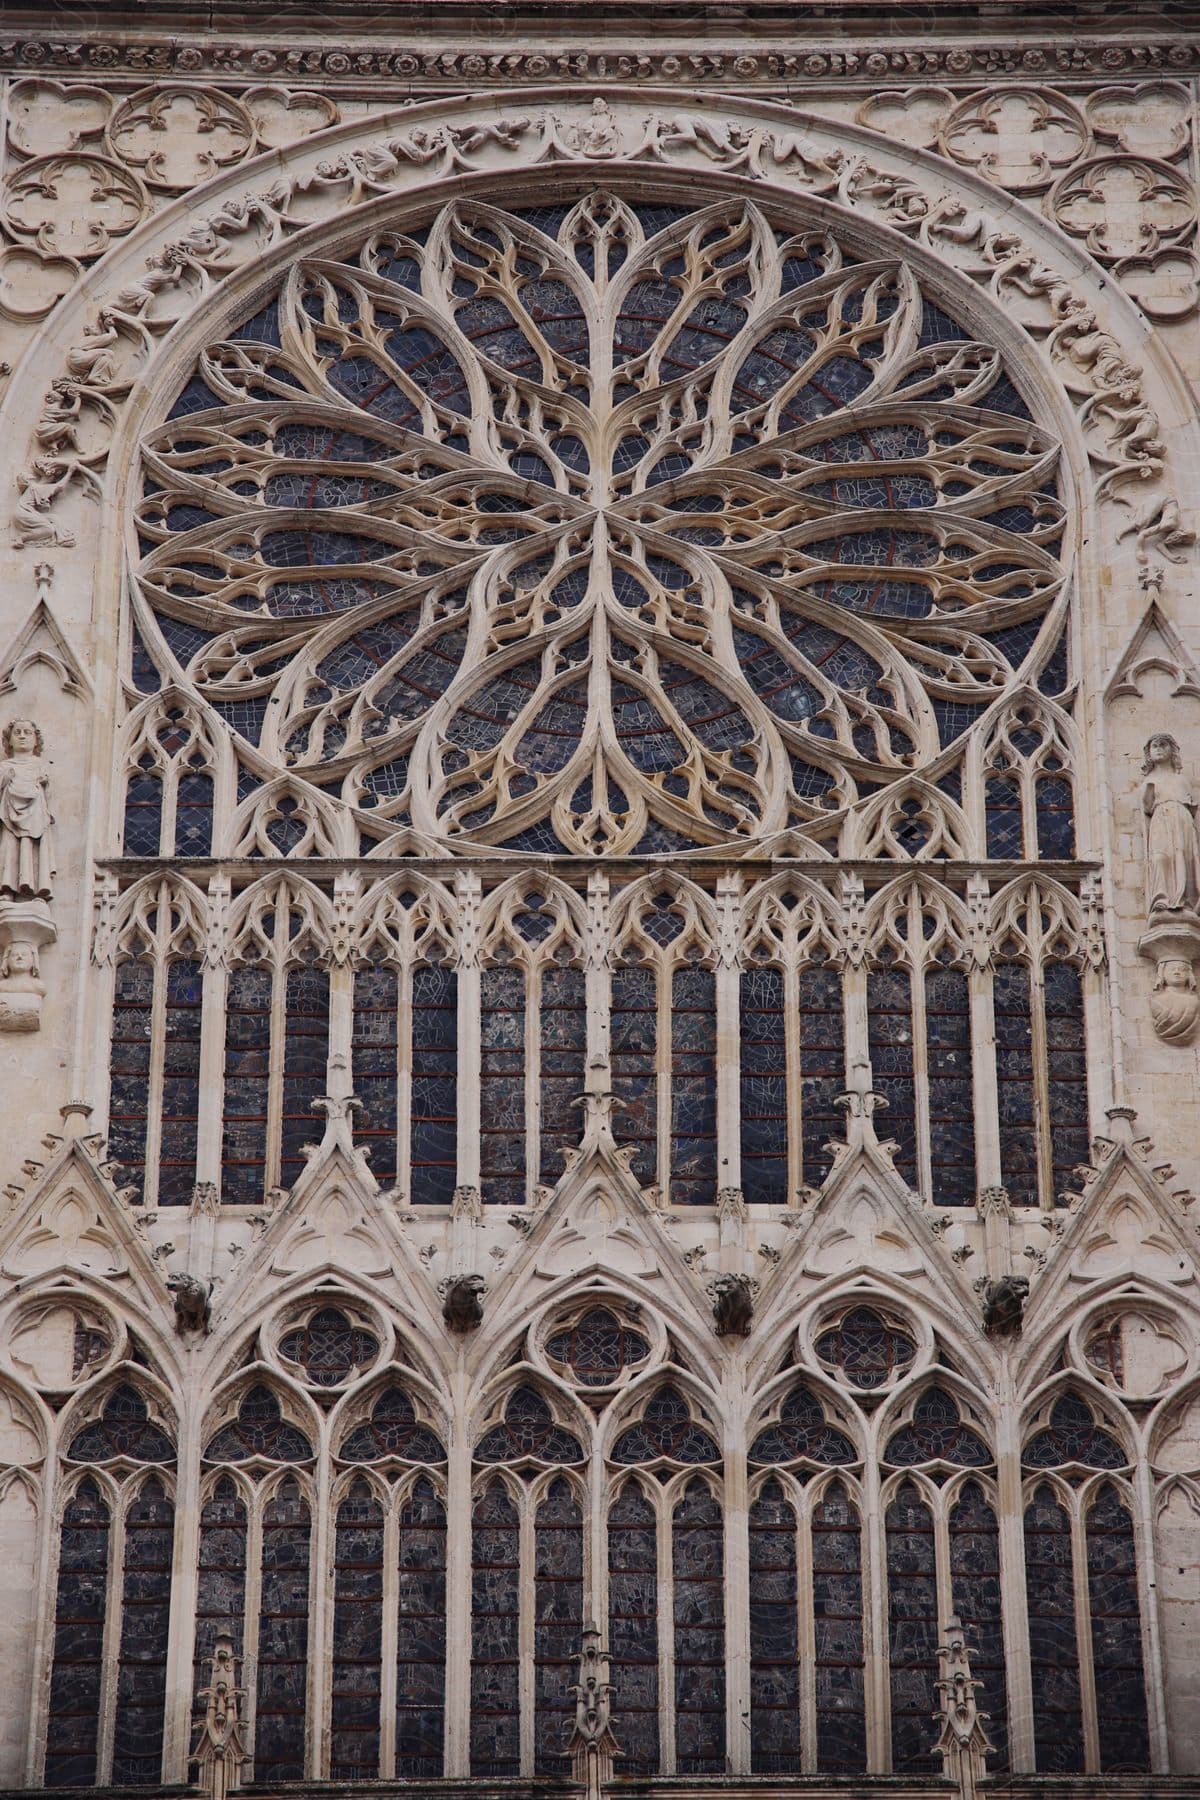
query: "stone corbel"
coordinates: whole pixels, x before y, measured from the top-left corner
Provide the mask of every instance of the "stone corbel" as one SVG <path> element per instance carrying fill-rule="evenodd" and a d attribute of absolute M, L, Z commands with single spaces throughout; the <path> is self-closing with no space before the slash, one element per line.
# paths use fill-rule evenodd
<path fill-rule="evenodd" d="M 1180 913 L 1167 918 L 1152 917 L 1148 929 L 1138 941 L 1138 953 L 1155 964 L 1156 974 L 1150 1001 L 1151 1018 L 1157 1035 L 1167 1043 L 1183 1046 L 1191 1043 L 1200 1019 L 1200 992 L 1197 987 L 1196 966 L 1200 961 L 1200 914 Z"/>
<path fill-rule="evenodd" d="M 31 1033 L 40 1029 L 43 1001 L 47 988 L 41 977 L 40 956 L 42 949 L 56 941 L 57 933 L 47 902 L 39 898 L 0 901 L 0 1033 Z"/>

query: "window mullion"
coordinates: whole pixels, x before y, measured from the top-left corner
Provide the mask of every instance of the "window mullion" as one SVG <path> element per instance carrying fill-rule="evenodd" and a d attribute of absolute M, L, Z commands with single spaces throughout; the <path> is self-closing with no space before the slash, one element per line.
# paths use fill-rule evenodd
<path fill-rule="evenodd" d="M 803 1099 L 803 1074 L 800 1043 L 799 1010 L 799 978 L 798 957 L 795 953 L 787 955 L 782 965 L 784 990 L 784 1009 L 787 1129 L 788 1204 L 794 1205 L 803 1185 L 803 1135 L 805 1127 Z"/>
<path fill-rule="evenodd" d="M 535 1529 L 536 1503 L 533 1495 L 527 1488 L 519 1497 L 519 1561 L 520 1565 L 518 1639 L 519 1762 L 522 1775 L 530 1776 L 534 1773 L 535 1755 L 535 1626 L 534 1609 L 536 1594 L 535 1569 L 536 1534 Z"/>
<path fill-rule="evenodd" d="M 532 1205 L 535 1191 L 540 1182 L 542 1098 L 540 1078 L 541 1054 L 541 1002 L 544 961 L 540 956 L 521 960 L 525 994 L 524 1073 L 525 1109 L 525 1199 L 527 1205 Z"/>
<path fill-rule="evenodd" d="M 243 1667 L 242 1684 L 245 1690 L 246 1740 L 251 1759 L 251 1775 L 253 1770 L 257 1716 L 257 1688 L 262 1580 L 262 1562 L 263 1540 L 262 1517 L 264 1501 L 262 1487 L 256 1484 L 252 1501 L 247 1508 L 245 1614 L 243 1644 Z"/>
<path fill-rule="evenodd" d="M 115 1486 L 115 1492 L 105 1491 L 111 1510 L 105 1592 L 105 1611 L 96 1752 L 96 1785 L 101 1788 L 111 1783 L 119 1670 L 127 1509 L 129 1501 L 126 1482 Z"/>
<path fill-rule="evenodd" d="M 397 1044 L 395 1182 L 396 1190 L 411 1205 L 413 1201 L 412 1178 L 413 988 L 415 954 L 406 954 L 396 966 L 397 1000 L 396 1040 Z"/>
<path fill-rule="evenodd" d="M 1070 1502 L 1071 1516 L 1072 1566 L 1076 1639 L 1079 1663 L 1085 1771 L 1092 1775 L 1100 1771 L 1099 1734 L 1095 1688 L 1085 1522 L 1090 1497 L 1072 1491 Z"/>
<path fill-rule="evenodd" d="M 818 1771 L 818 1755 L 816 1697 L 816 1641 L 813 1560 L 812 1516 L 815 1503 L 811 1496 L 797 1484 L 786 1491 L 796 1516 L 797 1640 L 799 1668 L 800 1741 L 802 1774 L 811 1775 Z"/>
<path fill-rule="evenodd" d="M 405 1489 L 391 1495 L 391 1502 L 384 1507 L 382 1590 L 382 1622 L 380 1656 L 380 1747 L 379 1775 L 383 1779 L 395 1779 L 397 1717 L 399 1568 L 400 1534 L 399 1513 L 405 1499 Z"/>
<path fill-rule="evenodd" d="M 676 1767 L 675 1710 L 675 1618 L 674 1613 L 673 1508 L 678 1495 L 673 1489 L 666 1494 L 660 1492 L 653 1497 L 657 1512 L 658 1542 L 659 1672 L 659 1688 L 660 1774 L 674 1775 Z"/>
<path fill-rule="evenodd" d="M 657 1004 L 657 1014 L 655 1040 L 657 1103 L 656 1113 L 657 1135 L 657 1180 L 664 1203 L 670 1199 L 672 1115 L 671 1109 L 673 1036 L 672 1025 L 672 994 L 675 960 L 663 955 L 655 961 Z"/>
<path fill-rule="evenodd" d="M 287 987 L 288 967 L 287 954 L 277 946 L 272 961 L 272 980 L 268 1059 L 268 1092 L 266 1138 L 264 1148 L 265 1176 L 264 1185 L 267 1191 L 279 1185 L 281 1168 L 283 1096 L 287 1019 Z M 286 922 L 286 906 L 282 914 Z"/>
<path fill-rule="evenodd" d="M 1031 942 L 1029 959 L 1031 1040 L 1033 1073 L 1034 1125 L 1038 1167 L 1038 1191 L 1042 1209 L 1053 1209 L 1055 1202 L 1053 1187 L 1053 1155 L 1050 1135 L 1049 1079 L 1042 944 Z"/>
<path fill-rule="evenodd" d="M 932 1130 L 928 1057 L 928 1027 L 925 982 L 927 962 L 919 947 L 920 939 L 914 940 L 910 931 L 910 950 L 909 967 L 916 1150 L 915 1159 L 918 1191 L 927 1202 L 934 1202 L 931 1137 Z M 921 920 L 920 908 L 917 902 L 909 916 L 918 931 Z"/>

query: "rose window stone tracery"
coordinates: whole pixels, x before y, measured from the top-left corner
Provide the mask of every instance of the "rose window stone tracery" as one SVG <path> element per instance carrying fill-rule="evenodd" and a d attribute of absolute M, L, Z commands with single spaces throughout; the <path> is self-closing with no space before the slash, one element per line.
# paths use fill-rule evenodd
<path fill-rule="evenodd" d="M 351 810 L 363 854 L 387 854 L 401 832 L 433 846 L 579 854 L 738 850 L 785 831 L 829 843 L 828 821 L 915 772 L 950 780 L 955 747 L 991 704 L 1039 667 L 1057 630 L 1063 507 L 1055 495 L 1056 443 L 1030 416 L 997 351 L 954 322 L 899 258 L 856 258 L 824 228 L 787 229 L 741 199 L 692 208 L 643 205 L 594 190 L 575 201 L 524 213 L 459 200 L 419 230 L 378 230 L 351 253 L 297 259 L 272 297 L 201 355 L 168 420 L 148 434 L 140 509 L 139 628 L 163 677 L 192 693 L 237 733 L 244 793 L 275 775 Z"/>

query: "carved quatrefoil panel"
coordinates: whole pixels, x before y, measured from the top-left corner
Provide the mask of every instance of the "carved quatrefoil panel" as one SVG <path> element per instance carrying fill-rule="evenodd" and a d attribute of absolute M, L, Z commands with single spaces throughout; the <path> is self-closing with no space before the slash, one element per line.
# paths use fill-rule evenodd
<path fill-rule="evenodd" d="M 379 231 L 345 257 L 300 260 L 256 314 L 206 349 L 167 421 L 150 434 L 138 521 L 143 632 L 155 661 L 241 735 L 243 766 L 353 809 L 365 853 L 403 831 L 450 846 L 583 854 L 734 849 L 787 829 L 799 832 L 924 769 L 937 778 L 960 736 L 1044 652 L 1061 583 L 1055 442 L 1033 421 L 999 357 L 922 292 L 910 267 L 896 259 L 854 260 L 825 230 L 787 231 L 741 200 L 695 209 L 637 205 L 595 190 L 574 203 L 523 213 L 459 201 L 416 232 Z"/>

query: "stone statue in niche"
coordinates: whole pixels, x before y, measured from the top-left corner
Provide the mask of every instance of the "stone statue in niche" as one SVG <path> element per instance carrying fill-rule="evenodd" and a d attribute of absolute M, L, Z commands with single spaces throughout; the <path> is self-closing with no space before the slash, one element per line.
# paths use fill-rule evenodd
<path fill-rule="evenodd" d="M 1139 952 L 1156 963 L 1156 974 L 1149 1007 L 1155 1031 L 1165 1042 L 1181 1046 L 1190 1042 L 1200 1021 L 1200 998 L 1194 969 L 1200 955 L 1200 832 L 1197 820 L 1198 799 L 1185 772 L 1178 740 L 1168 733 L 1156 733 L 1145 744 L 1143 763 L 1142 808 L 1145 819 L 1145 895 L 1149 927 L 1138 944 Z"/>
<path fill-rule="evenodd" d="M 3 755 L 0 761 L 0 1033 L 38 1031 L 46 988 L 40 972 L 40 951 L 58 936 L 49 908 L 55 872 L 52 833 L 53 821 L 48 802 L 49 772 L 43 758 L 44 740 L 35 720 L 16 717 L 0 733 Z"/>
<path fill-rule="evenodd" d="M 1194 912 L 1200 899 L 1200 841 L 1196 818 L 1197 800 L 1183 768 L 1179 743 L 1170 734 L 1157 734 L 1149 739 L 1144 750 L 1142 800 L 1146 823 L 1146 901 L 1151 920 L 1158 913 Z"/>
<path fill-rule="evenodd" d="M 44 747 L 41 731 L 33 720 L 18 718 L 9 722 L 0 738 L 4 754 L 0 764 L 0 897 L 8 899 L 51 898 L 53 889 L 54 865 L 51 816 L 48 803 L 49 773 L 42 759 Z"/>

